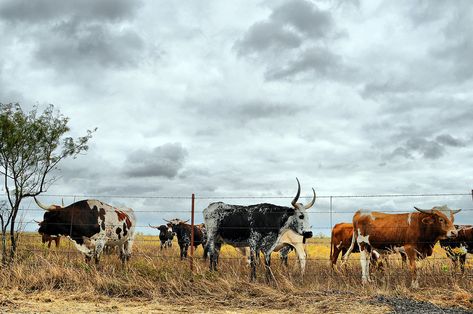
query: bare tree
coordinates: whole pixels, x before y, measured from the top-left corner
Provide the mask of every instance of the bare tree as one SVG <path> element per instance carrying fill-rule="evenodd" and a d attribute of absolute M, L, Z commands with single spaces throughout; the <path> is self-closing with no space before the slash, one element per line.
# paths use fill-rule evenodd
<path fill-rule="evenodd" d="M 69 119 L 54 110 L 54 105 L 49 105 L 40 115 L 36 106 L 32 111 L 25 113 L 18 104 L 0 104 L 0 174 L 3 178 L 3 183 L 6 193 L 6 205 L 1 216 L 3 253 L 2 262 L 7 263 L 6 234 L 8 228 L 10 239 L 9 262 L 14 260 L 17 247 L 17 226 L 16 221 L 21 202 L 26 198 L 36 196 L 46 191 L 49 186 L 57 179 L 53 172 L 61 161 L 68 157 L 76 158 L 79 154 L 88 150 L 87 144 L 92 136 L 93 131 L 87 130 L 87 135 L 74 139 L 63 135 L 69 131 L 68 123 Z"/>

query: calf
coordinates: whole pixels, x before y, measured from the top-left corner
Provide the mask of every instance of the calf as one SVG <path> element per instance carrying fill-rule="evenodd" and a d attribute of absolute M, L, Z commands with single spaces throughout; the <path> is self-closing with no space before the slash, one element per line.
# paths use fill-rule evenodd
<path fill-rule="evenodd" d="M 455 225 L 455 227 L 458 231 L 457 237 L 455 238 L 440 240 L 441 247 L 445 249 L 447 255 L 453 262 L 456 268 L 458 260 L 460 263 L 460 267 L 463 274 L 466 258 L 467 253 L 473 254 L 473 225 Z"/>
<path fill-rule="evenodd" d="M 411 272 L 411 284 L 414 289 L 419 287 L 417 278 L 416 265 L 416 257 L 424 258 L 431 255 L 435 244 L 438 240 L 453 237 L 458 233 L 449 217 L 443 213 L 445 211 L 439 207 L 434 207 L 428 211 L 414 207 L 419 212 L 414 212 L 407 214 L 388 214 L 377 212 L 364 211 L 360 210 L 356 212 L 353 218 L 353 225 L 354 229 L 351 246 L 342 259 L 346 260 L 357 242 L 360 250 L 360 261 L 362 268 L 362 282 L 365 283 L 371 281 L 369 276 L 370 256 L 370 252 L 374 249 L 381 252 L 396 252 L 403 251 L 407 255 Z M 461 210 L 451 211 L 452 215 Z"/>
<path fill-rule="evenodd" d="M 161 225 L 159 226 L 160 227 L 148 225 L 152 228 L 158 229 L 160 231 L 159 235 L 160 243 L 160 249 L 162 250 L 163 248 L 172 247 L 172 241 L 174 237 L 174 233 L 172 230 L 172 226 Z"/>
<path fill-rule="evenodd" d="M 55 246 L 56 248 L 59 247 L 60 241 L 60 236 L 53 236 L 46 234 L 41 234 L 42 238 L 42 242 L 44 245 L 47 241 L 48 243 L 48 248 L 52 247 L 51 246 L 52 241 L 56 242 L 55 243 Z"/>
<path fill-rule="evenodd" d="M 301 275 L 304 275 L 306 264 L 307 255 L 305 249 L 305 241 L 304 237 L 291 230 L 287 230 L 282 234 L 281 238 L 273 251 L 279 251 L 279 255 L 282 262 L 285 266 L 288 266 L 288 254 L 294 249 L 298 258 L 301 270 Z M 237 247 L 241 254 L 246 257 L 249 264 L 251 264 L 251 256 L 249 247 Z M 256 256 L 259 256 L 258 252 Z"/>

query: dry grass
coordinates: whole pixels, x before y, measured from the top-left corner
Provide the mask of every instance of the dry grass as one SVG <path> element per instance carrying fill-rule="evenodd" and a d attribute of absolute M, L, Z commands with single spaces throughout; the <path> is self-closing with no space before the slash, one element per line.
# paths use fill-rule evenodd
<path fill-rule="evenodd" d="M 184 308 L 200 311 L 216 310 L 227 311 L 261 310 L 286 311 L 297 309 L 301 311 L 351 312 L 357 309 L 381 312 L 388 310 L 385 306 L 374 305 L 369 302 L 376 295 L 400 296 L 429 301 L 441 306 L 459 306 L 472 309 L 473 296 L 472 269 L 469 263 L 465 275 L 455 273 L 440 247 L 435 249 L 434 257 L 418 263 L 421 289 L 413 290 L 409 288 L 410 277 L 397 258 L 391 258 L 384 272 L 374 272 L 375 283 L 365 286 L 360 285 L 360 266 L 355 253 L 347 266 L 333 272 L 329 266 L 329 239 L 312 239 L 308 246 L 309 260 L 307 264 L 306 276 L 302 279 L 293 256 L 288 270 L 281 266 L 275 253 L 272 261 L 275 280 L 272 284 L 265 284 L 264 271 L 260 266 L 257 283 L 249 283 L 249 269 L 245 262 L 233 248 L 225 246 L 222 251 L 219 272 L 208 272 L 208 264 L 201 261 L 202 249 L 197 249 L 194 273 L 189 270 L 189 261 L 179 261 L 177 244 L 170 250 L 160 251 L 157 236 L 138 236 L 134 249 L 134 255 L 127 267 L 123 267 L 116 255 L 104 256 L 99 267 L 86 264 L 83 258 L 67 241 L 63 241 L 60 248 L 49 250 L 41 245 L 40 238 L 35 234 L 26 234 L 22 239 L 17 261 L 11 268 L 4 268 L 0 273 L 1 298 L 0 308 L 15 308 L 14 295 L 21 300 L 32 301 L 31 295 L 40 300 L 51 298 L 51 304 L 59 300 L 63 302 L 109 300 L 103 310 L 107 311 L 115 300 L 119 300 L 138 310 L 149 311 Z"/>

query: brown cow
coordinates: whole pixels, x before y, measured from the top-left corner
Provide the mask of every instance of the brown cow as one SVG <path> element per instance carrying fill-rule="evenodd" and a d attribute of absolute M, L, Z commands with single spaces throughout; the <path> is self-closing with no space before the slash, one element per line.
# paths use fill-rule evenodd
<path fill-rule="evenodd" d="M 374 249 L 384 252 L 405 252 L 409 260 L 409 264 L 412 276 L 411 284 L 414 289 L 419 287 L 417 279 L 416 266 L 415 262 L 417 257 L 424 258 L 431 255 L 435 244 L 438 240 L 453 237 L 457 235 L 457 231 L 449 217 L 445 216 L 443 207 L 434 207 L 428 211 L 414 207 L 419 212 L 414 212 L 406 214 L 388 214 L 377 212 L 364 211 L 360 210 L 356 212 L 353 218 L 354 231 L 350 248 L 342 259 L 346 260 L 353 249 L 355 245 L 355 240 L 358 243 L 360 251 L 360 259 L 362 271 L 362 282 L 365 283 L 371 281 L 369 276 L 370 252 Z M 461 210 L 451 211 L 453 215 Z"/>
<path fill-rule="evenodd" d="M 346 254 L 351 245 L 353 234 L 353 223 L 339 223 L 334 226 L 332 230 L 331 237 L 330 259 L 332 268 L 336 265 L 339 254 L 342 253 L 342 256 Z M 357 245 L 353 248 L 352 252 L 355 253 L 360 252 Z"/>

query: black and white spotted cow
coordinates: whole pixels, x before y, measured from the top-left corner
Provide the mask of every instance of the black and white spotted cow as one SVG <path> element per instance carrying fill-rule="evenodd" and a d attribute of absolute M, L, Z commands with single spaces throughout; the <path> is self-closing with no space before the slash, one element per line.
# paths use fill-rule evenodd
<path fill-rule="evenodd" d="M 123 262 L 127 261 L 131 255 L 133 242 L 135 234 L 136 219 L 132 209 L 128 208 L 124 209 L 120 209 L 109 205 L 97 200 L 85 200 L 79 201 L 65 207 L 57 205 L 46 206 L 42 204 L 35 198 L 37 205 L 42 209 L 46 210 L 38 232 L 43 235 L 58 236 L 64 236 L 70 239 L 78 250 L 85 254 L 87 261 L 94 257 L 97 264 L 105 246 L 112 247 L 118 247 L 120 257 Z"/>
<path fill-rule="evenodd" d="M 309 204 L 305 205 L 297 202 L 300 195 L 300 183 L 297 179 L 298 187 L 297 194 L 291 203 L 293 207 L 285 207 L 266 203 L 248 206 L 232 205 L 226 204 L 222 202 L 211 203 L 203 212 L 205 223 L 207 230 L 207 247 L 210 258 L 210 270 L 216 270 L 218 259 L 219 248 L 222 243 L 227 243 L 235 247 L 249 247 L 250 251 L 251 269 L 250 280 L 256 280 L 256 262 L 255 260 L 257 252 L 262 252 L 265 258 L 266 272 L 266 279 L 268 280 L 272 278 L 270 267 L 270 258 L 271 254 L 276 248 L 280 242 L 280 239 L 286 230 L 291 230 L 306 238 L 312 237 L 308 216 L 306 210 L 314 205 L 316 197 L 315 190 L 313 189 L 313 199 Z"/>
<path fill-rule="evenodd" d="M 157 229 L 161 232 L 159 233 L 160 245 L 160 249 L 173 247 L 172 246 L 172 242 L 174 238 L 175 233 L 172 231 L 172 227 L 169 225 L 167 225 L 153 226 L 149 224 L 151 228 Z"/>

